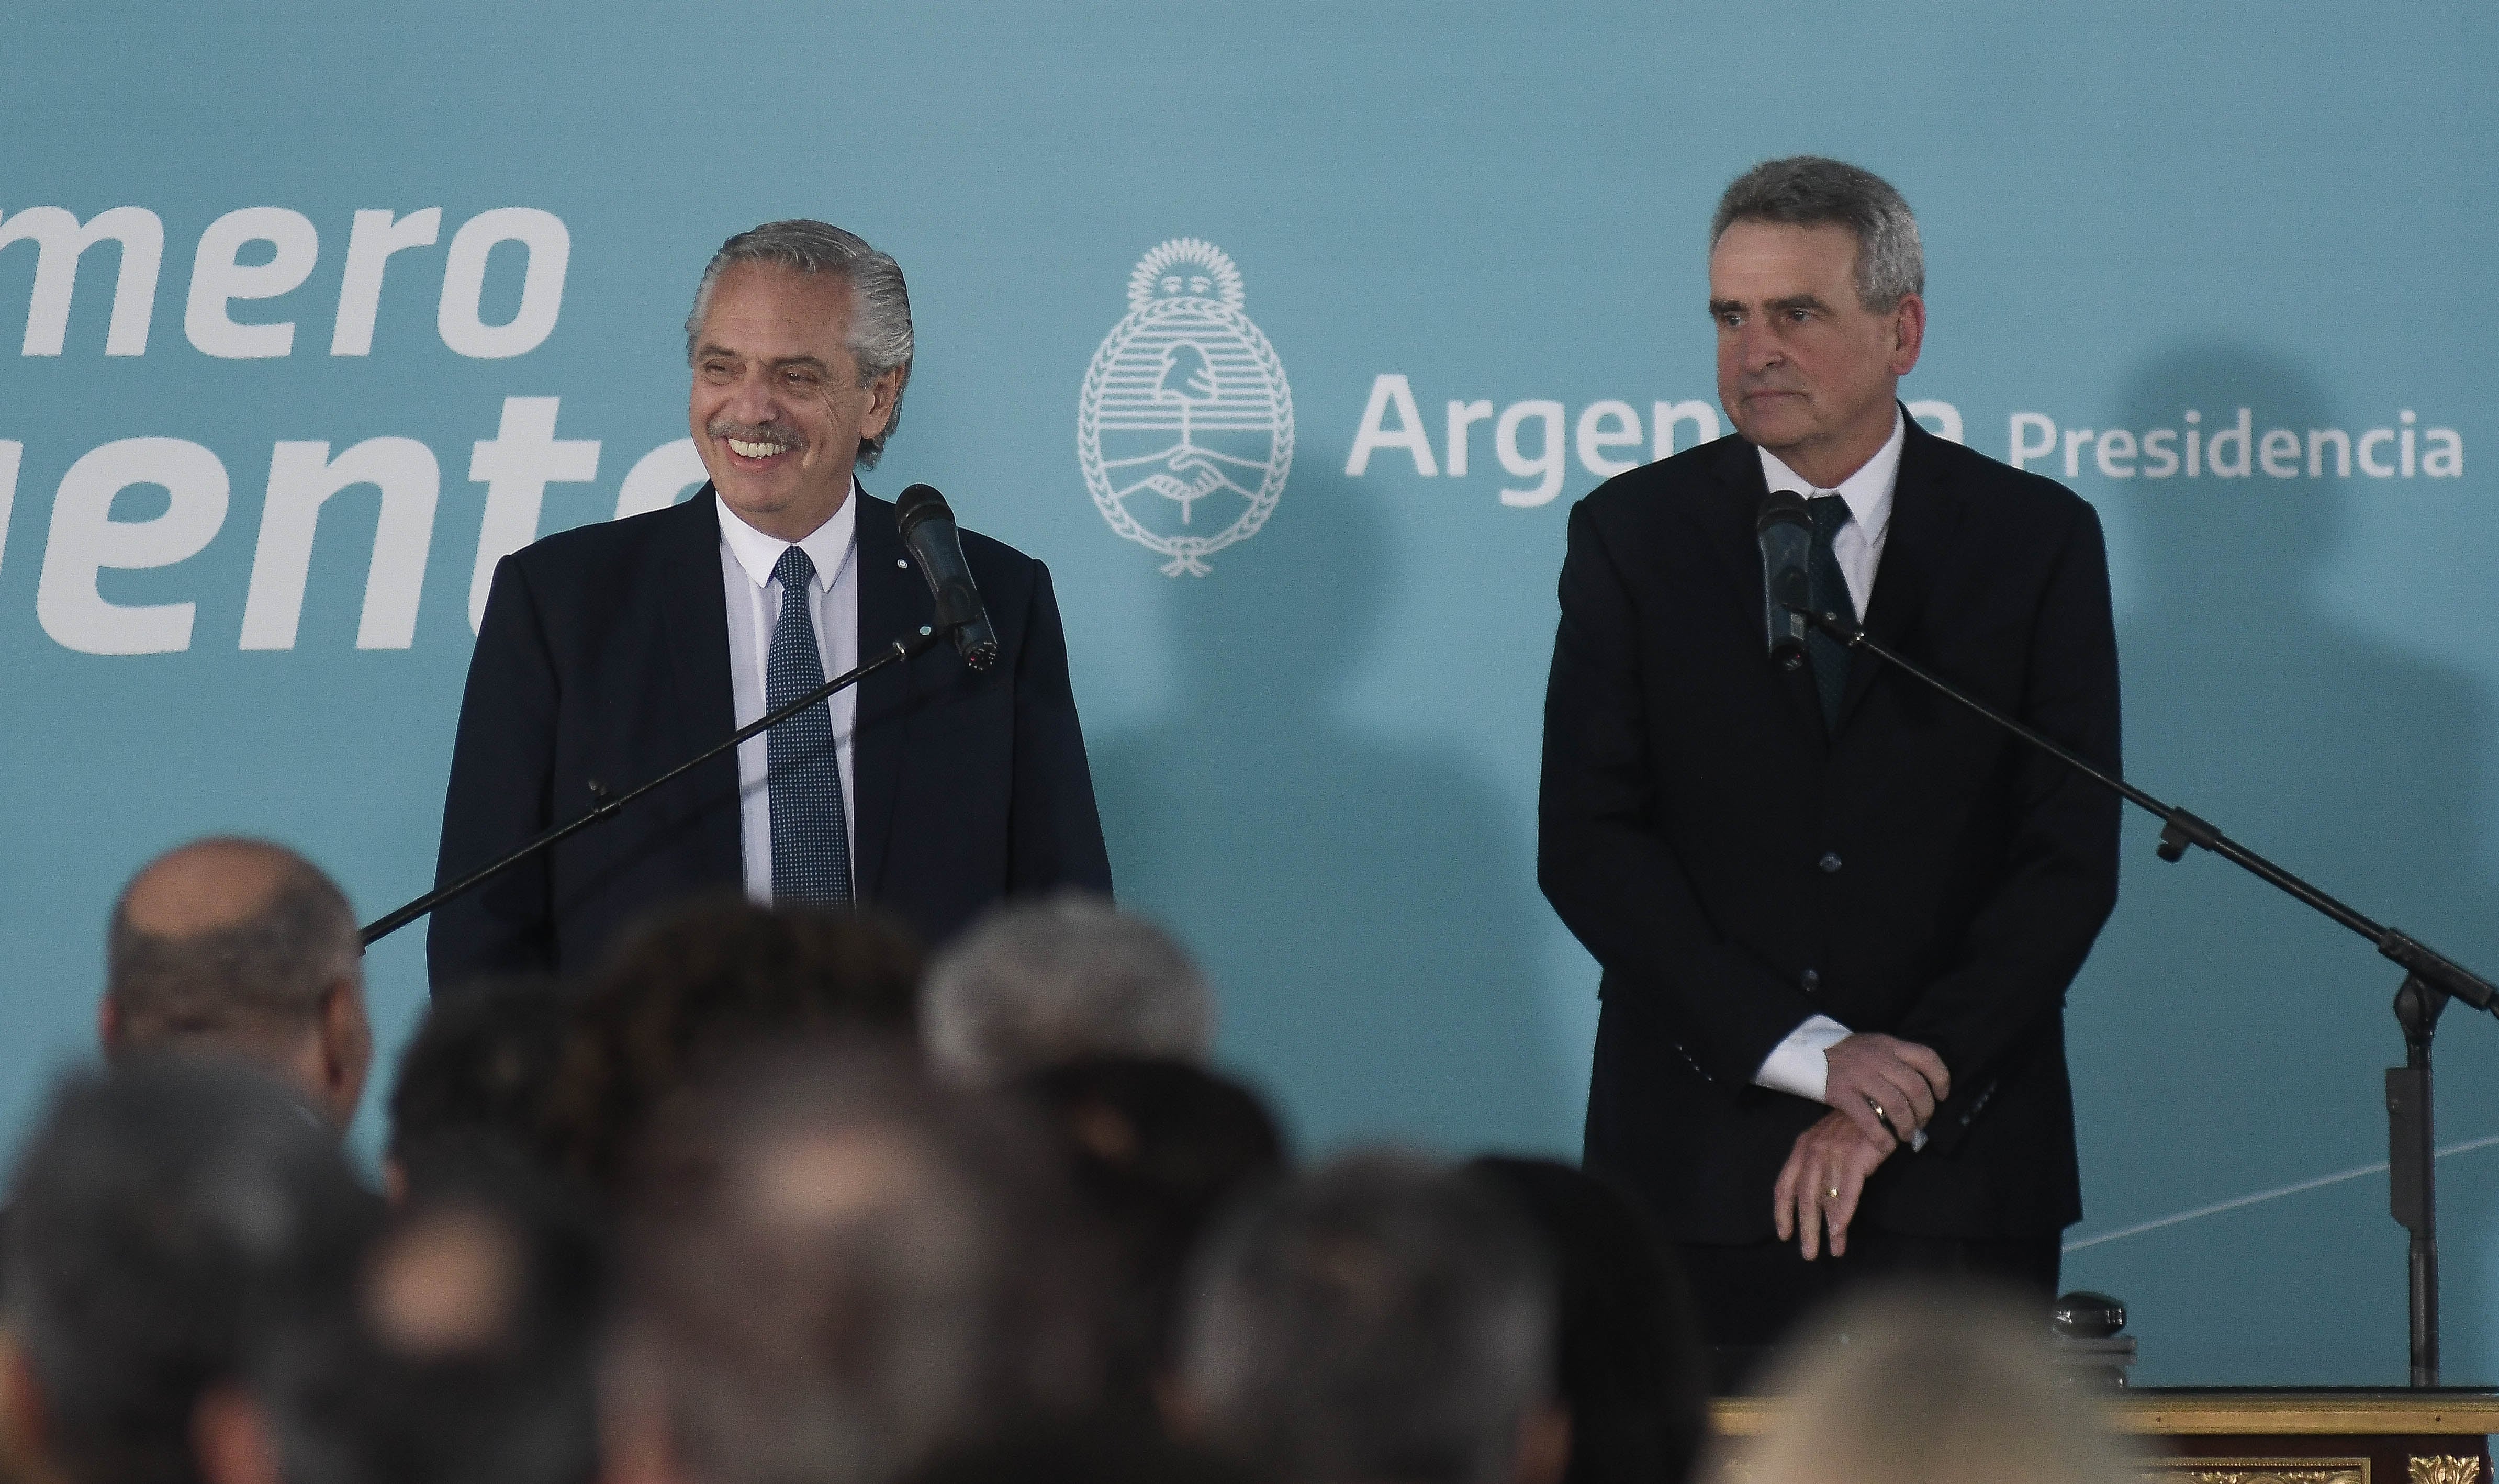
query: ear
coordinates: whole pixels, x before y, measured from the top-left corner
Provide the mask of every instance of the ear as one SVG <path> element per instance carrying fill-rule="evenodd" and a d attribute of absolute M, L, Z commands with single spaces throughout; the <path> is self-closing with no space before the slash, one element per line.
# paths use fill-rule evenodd
<path fill-rule="evenodd" d="M 1544 1402 L 1531 1408 L 1521 1419 L 1516 1456 L 1511 1474 L 1512 1484 L 1560 1484 L 1568 1469 L 1572 1452 L 1573 1427 L 1569 1410 L 1557 1402 Z"/>
<path fill-rule="evenodd" d="M 892 368 L 881 374 L 870 386 L 870 403 L 862 417 L 860 431 L 863 437 L 872 438 L 882 434 L 890 424 L 897 404 L 905 374 L 902 368 Z"/>
<path fill-rule="evenodd" d="M 282 1470 L 273 1426 L 258 1401 L 241 1387 L 222 1382 L 206 1390 L 193 1407 L 191 1434 L 195 1466 L 202 1484 L 282 1484 Z"/>
<path fill-rule="evenodd" d="M 322 997 L 321 1016 L 322 1084 L 341 1128 L 353 1120 L 368 1078 L 373 1050 L 372 1033 L 359 979 L 351 976 L 334 983 Z"/>
<path fill-rule="evenodd" d="M 99 1042 L 106 1056 L 117 1053 L 122 1038 L 122 1018 L 116 1003 L 111 994 L 107 993 L 100 999 L 97 1014 L 97 1025 Z"/>
<path fill-rule="evenodd" d="M 43 1389 L 25 1353 L 14 1337 L 0 1335 L 0 1451 L 16 1462 L 28 1463 L 42 1459 L 49 1449 L 49 1422 Z"/>
<path fill-rule="evenodd" d="M 1904 296 L 1891 316 L 1894 345 L 1889 368 L 1896 377 L 1907 374 L 1916 366 L 1922 351 L 1926 313 L 1922 296 L 1912 293 Z"/>

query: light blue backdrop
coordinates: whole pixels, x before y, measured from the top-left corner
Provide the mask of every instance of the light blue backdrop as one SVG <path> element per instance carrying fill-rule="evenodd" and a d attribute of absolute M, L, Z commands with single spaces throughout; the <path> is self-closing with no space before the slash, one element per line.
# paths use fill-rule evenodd
<path fill-rule="evenodd" d="M 2493 505 L 2495 13 L 2481 4 L 2000 7 L 1148 5 L 442 4 L 389 18 L 358 6 L 11 6 L 0 53 L 0 241 L 34 208 L 149 215 L 164 242 L 144 339 L 114 320 L 114 246 L 86 254 L 54 354 L 33 244 L 0 244 L 0 1135 L 22 1129 L 52 1070 L 86 1051 L 109 898 L 144 856 L 207 830 L 281 837 L 330 865 L 371 916 L 428 885 L 478 549 L 507 399 L 557 399 L 553 437 L 598 447 L 551 455 L 538 532 L 608 517 L 636 460 L 684 435 L 681 314 L 702 258 L 728 233 L 781 214 L 833 218 L 899 256 L 922 333 L 919 371 L 878 491 L 935 481 L 967 520 L 1053 565 L 1123 897 L 1185 933 L 1224 985 L 1227 1052 L 1280 1098 L 1306 1147 L 1369 1136 L 1574 1150 L 1594 1017 L 1593 970 L 1535 890 L 1532 839 L 1542 694 L 1566 511 L 1605 461 L 1642 457 L 1661 403 L 1713 401 L 1702 239 L 1715 191 L 1755 158 L 1805 149 L 1847 156 L 1895 179 L 1924 223 L 1933 331 L 1906 395 L 1949 404 L 1972 445 L 2071 475 L 2108 523 L 2126 669 L 2129 773 L 2485 971 L 2498 967 Z M 2207 857 L 2166 868 L 2130 822 L 2124 902 L 2071 1000 L 2089 1211 L 2076 1242 L 2384 1159 L 2379 1069 L 2399 1057 L 2387 971 L 2362 946 Z M 1189 235 L 1222 248 L 1290 386 L 1295 452 L 1264 528 L 1176 578 L 1097 512 L 1076 455 L 1080 391 L 1147 250 Z M 2403 1249 L 2377 1173 L 2078 1248 L 2068 1275 L 2132 1302 L 2148 1381 L 2399 1381 Z M 2450 1376 L 2499 1380 L 2499 1146 L 2443 1160 Z M 380 437 L 399 525 L 369 483 L 324 505 L 291 647 L 281 647 L 286 542 L 261 550 L 274 463 L 300 515 L 323 460 Z M 356 212 L 435 209 L 435 240 L 387 258 L 368 354 L 333 354 Z M 2499 1028 L 2456 1012 L 2443 1040 L 2443 1139 L 2499 1135 Z M 515 207 L 555 219 L 568 249 L 552 321 L 523 246 L 457 237 L 480 213 Z M 421 1005 L 421 940 L 406 932 L 371 963 L 387 1054 Z M 2162 481 L 2142 436 L 2230 433 L 2246 406 L 2250 437 Z M 1466 474 L 1452 469 L 1444 409 L 1481 400 Z M 233 358 L 260 338 L 222 324 L 295 324 L 288 354 Z M 177 494 L 100 478 L 115 466 L 197 475 Z M 141 654 L 180 624 L 119 609 L 194 603 L 185 646 Z M 2341 430 L 2387 477 L 2352 468 L 2309 430 Z M 2461 474 L 2438 477 L 2431 428 L 2453 430 Z M 1377 392 L 1383 447 L 1353 457 Z"/>

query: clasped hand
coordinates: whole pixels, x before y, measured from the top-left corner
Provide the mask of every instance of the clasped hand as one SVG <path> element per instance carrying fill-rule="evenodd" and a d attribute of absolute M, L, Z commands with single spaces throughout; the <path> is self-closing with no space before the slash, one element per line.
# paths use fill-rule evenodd
<path fill-rule="evenodd" d="M 1924 1128 L 1950 1090 L 1950 1077 L 1939 1056 L 1929 1048 L 1879 1034 L 1853 1034 L 1827 1048 L 1825 1100 L 1833 1110 L 1797 1138 L 1773 1190 L 1774 1224 L 1780 1241 L 1797 1240 L 1806 1261 L 1818 1258 L 1827 1227 L 1829 1251 L 1835 1257 L 1845 1253 L 1847 1232 L 1867 1177 L 1905 1141 Z"/>

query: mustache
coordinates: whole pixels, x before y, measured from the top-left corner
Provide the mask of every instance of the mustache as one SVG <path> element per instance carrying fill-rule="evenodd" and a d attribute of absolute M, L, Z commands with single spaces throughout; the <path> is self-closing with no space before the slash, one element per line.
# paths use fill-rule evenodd
<path fill-rule="evenodd" d="M 741 441 L 779 443 L 796 451 L 803 451 L 807 446 L 807 440 L 795 428 L 775 422 L 763 424 L 748 424 L 726 418 L 716 418 L 706 425 L 706 434 L 716 438 L 735 438 Z"/>

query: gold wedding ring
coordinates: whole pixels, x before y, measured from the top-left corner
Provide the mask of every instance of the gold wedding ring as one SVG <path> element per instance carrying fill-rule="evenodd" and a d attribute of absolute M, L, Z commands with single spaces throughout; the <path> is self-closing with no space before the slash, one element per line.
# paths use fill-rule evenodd
<path fill-rule="evenodd" d="M 1840 1190 L 1836 1187 L 1830 1187 L 1828 1191 L 1828 1196 L 1831 1200 L 1837 1201 L 1840 1197 Z"/>

